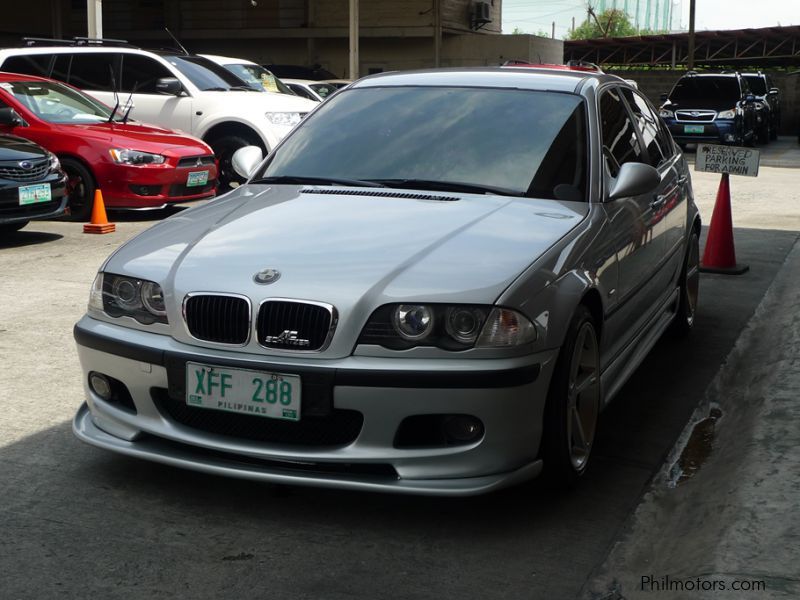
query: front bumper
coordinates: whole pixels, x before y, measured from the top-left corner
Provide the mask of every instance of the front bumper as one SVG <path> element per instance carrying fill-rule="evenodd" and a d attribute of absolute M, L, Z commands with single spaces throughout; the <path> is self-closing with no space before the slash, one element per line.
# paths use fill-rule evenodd
<path fill-rule="evenodd" d="M 96 446 L 137 457 L 205 472 L 280 483 L 418 494 L 458 496 L 480 494 L 536 477 L 542 466 L 538 458 L 544 402 L 555 356 L 553 351 L 512 359 L 443 361 L 433 369 L 431 360 L 355 357 L 323 361 L 305 358 L 294 360 L 207 349 L 182 344 L 169 337 L 125 328 L 85 317 L 74 327 L 87 399 L 74 418 L 73 430 L 80 439 Z M 188 360 L 225 366 L 300 374 L 305 389 L 322 386 L 329 390 L 333 410 L 355 411 L 363 415 L 363 423 L 355 439 L 344 444 L 325 446 L 258 441 L 199 429 L 175 419 L 158 399 L 172 394 L 182 375 L 180 368 Z M 470 414 L 483 422 L 483 435 L 471 444 L 397 448 L 394 443 L 398 427 L 409 415 Z M 106 402 L 89 389 L 88 372 L 96 371 L 123 382 L 129 391 L 135 411 Z"/>
<path fill-rule="evenodd" d="M 67 179 L 65 175 L 52 174 L 40 181 L 35 181 L 28 183 L 15 182 L 4 180 L 0 183 L 0 224 L 8 224 L 29 221 L 29 220 L 53 218 L 64 215 L 68 200 L 66 193 Z M 19 204 L 19 187 L 26 185 L 34 185 L 48 182 L 51 188 L 51 201 L 24 205 Z"/>
<path fill-rule="evenodd" d="M 733 143 L 737 141 L 737 128 L 734 119 L 717 119 L 712 122 L 699 122 L 695 123 L 683 121 L 677 121 L 674 119 L 664 119 L 674 140 L 679 143 L 699 143 L 703 142 L 712 143 Z M 698 129 L 692 132 L 692 127 Z M 698 130 L 702 126 L 702 131 Z"/>
<path fill-rule="evenodd" d="M 172 204 L 210 198 L 215 196 L 218 176 L 216 165 L 205 165 L 194 168 L 182 168 L 169 163 L 147 167 L 110 164 L 106 168 L 100 179 L 106 183 L 102 186 L 105 205 L 110 208 L 119 209 L 157 209 Z M 207 171 L 207 181 L 204 185 L 188 186 L 190 173 Z"/>

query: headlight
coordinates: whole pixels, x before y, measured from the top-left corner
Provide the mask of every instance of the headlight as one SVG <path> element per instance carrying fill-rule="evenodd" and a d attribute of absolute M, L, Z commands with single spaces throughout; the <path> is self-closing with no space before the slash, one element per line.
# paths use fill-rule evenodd
<path fill-rule="evenodd" d="M 527 318 L 513 310 L 488 306 L 469 305 L 407 304 L 383 305 L 372 314 L 357 343 L 378 345 L 395 350 L 404 350 L 419 346 L 432 346 L 447 350 L 464 350 L 472 348 L 510 347 L 531 343 L 537 339 L 536 328 Z"/>
<path fill-rule="evenodd" d="M 54 171 L 60 170 L 61 164 L 57 156 L 53 153 L 49 153 L 49 161 L 50 159 L 49 170 Z"/>
<path fill-rule="evenodd" d="M 674 112 L 670 110 L 666 109 L 660 109 L 659 114 L 660 117 L 665 118 L 673 118 L 674 116 Z"/>
<path fill-rule="evenodd" d="M 111 149 L 109 152 L 113 160 L 118 164 L 137 165 L 163 164 L 166 159 L 163 155 L 127 149 Z"/>
<path fill-rule="evenodd" d="M 299 123 L 301 119 L 301 114 L 298 112 L 267 112 L 265 115 L 268 121 L 274 125 L 287 126 L 293 126 Z"/>
<path fill-rule="evenodd" d="M 736 114 L 736 109 L 732 109 L 730 110 L 722 111 L 718 113 L 717 118 L 726 119 L 731 119 L 735 118 Z"/>
<path fill-rule="evenodd" d="M 162 288 L 159 284 L 149 281 L 106 273 L 98 273 L 94 281 L 90 294 L 89 309 L 103 312 L 112 317 L 130 316 L 142 324 L 167 323 L 165 302 Z"/>
<path fill-rule="evenodd" d="M 764 103 L 760 102 L 755 102 L 754 105 L 757 110 L 761 110 L 765 107 Z"/>

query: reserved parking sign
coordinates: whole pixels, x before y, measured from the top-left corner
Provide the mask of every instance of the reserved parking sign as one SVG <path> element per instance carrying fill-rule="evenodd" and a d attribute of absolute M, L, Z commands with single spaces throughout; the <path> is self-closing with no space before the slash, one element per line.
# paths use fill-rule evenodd
<path fill-rule="evenodd" d="M 695 163 L 695 171 L 722 173 L 754 177 L 758 175 L 760 156 L 759 150 L 751 148 L 731 146 L 704 144 L 698 144 Z"/>

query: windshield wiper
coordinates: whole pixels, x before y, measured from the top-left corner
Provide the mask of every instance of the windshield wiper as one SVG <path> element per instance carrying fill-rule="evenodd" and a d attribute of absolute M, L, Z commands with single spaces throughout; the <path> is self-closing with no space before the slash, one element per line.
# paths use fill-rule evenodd
<path fill-rule="evenodd" d="M 230 88 L 216 87 L 208 87 L 210 88 L 205 88 L 201 91 L 228 91 L 229 89 Z"/>
<path fill-rule="evenodd" d="M 280 184 L 305 184 L 328 185 L 342 185 L 356 187 L 386 187 L 381 183 L 373 181 L 353 179 L 322 177 L 294 176 L 290 175 L 282 175 L 280 176 L 271 176 L 265 177 L 251 181 L 250 183 L 259 184 L 273 183 Z"/>
<path fill-rule="evenodd" d="M 413 189 L 437 191 L 447 191 L 468 193 L 491 194 L 510 196 L 522 196 L 523 194 L 516 190 L 505 188 L 461 182 L 444 181 L 420 179 L 374 179 L 369 181 L 381 184 L 387 187 L 406 189 Z"/>
<path fill-rule="evenodd" d="M 237 85 L 229 87 L 230 90 L 243 91 L 260 92 L 260 90 L 255 89 L 252 87 L 245 85 Z"/>

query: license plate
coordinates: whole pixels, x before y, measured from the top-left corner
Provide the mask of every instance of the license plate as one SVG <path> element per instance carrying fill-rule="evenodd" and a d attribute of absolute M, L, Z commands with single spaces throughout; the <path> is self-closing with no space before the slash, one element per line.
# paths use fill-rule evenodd
<path fill-rule="evenodd" d="M 295 375 L 213 366 L 189 362 L 186 368 L 186 403 L 190 406 L 263 417 L 294 421 L 300 421 L 301 395 L 301 378 Z"/>
<path fill-rule="evenodd" d="M 49 183 L 43 183 L 45 184 L 40 184 L 18 187 L 19 199 L 19 205 L 27 205 L 44 202 L 48 202 L 52 200 L 51 188 Z"/>
<path fill-rule="evenodd" d="M 684 133 L 695 134 L 700 134 L 704 133 L 704 125 L 684 125 Z"/>
<path fill-rule="evenodd" d="M 207 184 L 208 180 L 209 171 L 204 171 L 189 172 L 187 180 L 187 187 L 192 187 L 203 186 Z"/>

